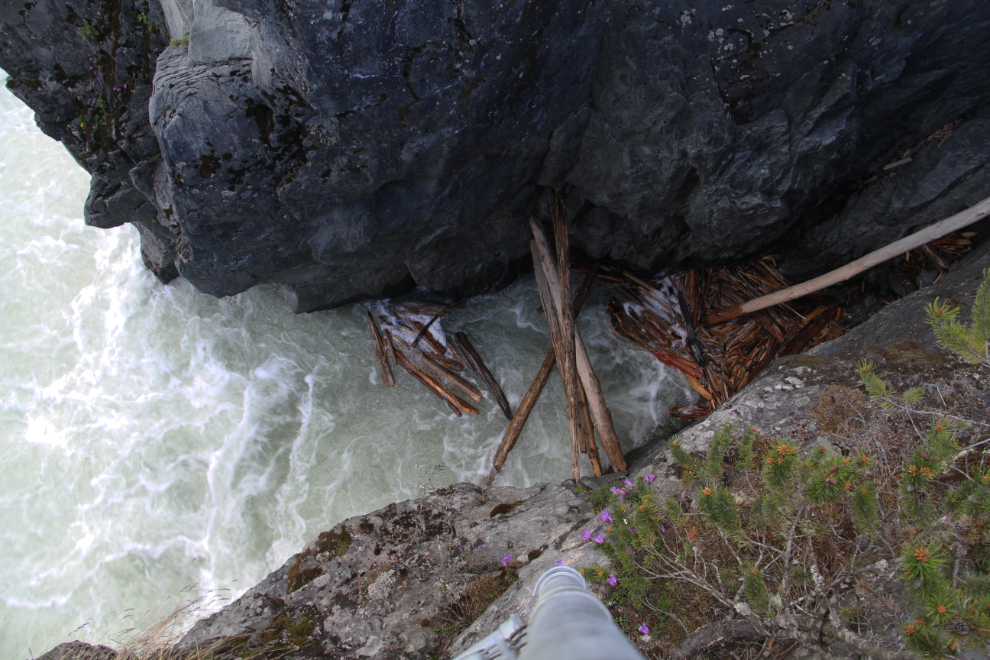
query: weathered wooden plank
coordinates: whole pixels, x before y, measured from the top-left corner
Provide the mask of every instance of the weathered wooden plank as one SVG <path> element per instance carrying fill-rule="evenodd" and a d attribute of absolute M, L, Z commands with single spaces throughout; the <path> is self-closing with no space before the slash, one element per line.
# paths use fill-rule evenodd
<path fill-rule="evenodd" d="M 465 333 L 459 332 L 454 336 L 463 357 L 467 362 L 472 371 L 482 380 L 509 421 L 512 417 L 510 405 L 503 391 L 473 346 Z"/>
<path fill-rule="evenodd" d="M 382 375 L 383 382 L 386 387 L 393 387 L 395 384 L 394 376 L 388 361 L 384 340 L 370 312 L 366 311 L 367 320 L 375 345 L 375 350 L 377 359 Z"/>

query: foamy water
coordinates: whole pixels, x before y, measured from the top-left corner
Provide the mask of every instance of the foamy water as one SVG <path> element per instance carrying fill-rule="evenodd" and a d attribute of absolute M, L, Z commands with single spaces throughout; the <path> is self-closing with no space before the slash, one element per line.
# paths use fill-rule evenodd
<path fill-rule="evenodd" d="M 420 466 L 445 465 L 432 485 L 481 480 L 507 423 L 490 398 L 482 402 L 482 415 L 458 419 L 430 393 L 399 370 L 395 389 L 381 386 L 363 313 L 374 303 L 296 317 L 272 289 L 260 288 L 221 301 L 199 293 L 182 280 L 163 287 L 142 265 L 136 231 L 128 227 L 106 231 L 84 227 L 81 214 L 90 179 L 59 144 L 40 134 L 29 111 L 4 88 L 0 93 L 0 527 L 0 658 L 28 658 L 70 638 L 102 642 L 123 636 L 123 628 L 147 626 L 185 595 L 227 588 L 235 596 L 275 569 L 312 537 L 345 518 L 418 494 L 429 479 Z M 617 340 L 609 329 L 600 290 L 589 299 L 580 326 L 626 450 L 644 443 L 664 420 L 668 407 L 690 400 L 685 383 L 649 355 Z M 550 345 L 532 279 L 525 279 L 497 294 L 470 300 L 445 321 L 446 332 L 466 331 L 516 407 Z M 496 484 L 524 485 L 570 477 L 570 453 L 560 380 L 554 374 Z"/>

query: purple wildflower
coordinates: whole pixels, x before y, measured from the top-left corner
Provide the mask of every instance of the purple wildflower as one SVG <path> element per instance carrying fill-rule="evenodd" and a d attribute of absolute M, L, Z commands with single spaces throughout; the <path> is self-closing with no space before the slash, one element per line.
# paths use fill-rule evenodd
<path fill-rule="evenodd" d="M 586 528 L 582 534 L 582 539 L 586 541 L 591 540 L 592 535 L 591 530 Z"/>
<path fill-rule="evenodd" d="M 610 490 L 613 493 L 619 496 L 620 503 L 624 498 L 627 493 L 622 489 L 615 487 L 611 487 Z"/>
<path fill-rule="evenodd" d="M 630 554 L 634 555 L 635 553 L 634 549 L 630 546 L 631 547 L 627 547 L 626 551 Z"/>
<path fill-rule="evenodd" d="M 649 474 L 644 477 L 645 480 L 648 484 L 653 482 L 655 480 L 656 476 L 655 474 Z"/>
<path fill-rule="evenodd" d="M 662 533 L 664 533 L 666 532 L 665 525 L 661 524 L 661 529 Z"/>
<path fill-rule="evenodd" d="M 607 509 L 599 514 L 600 519 L 604 522 L 615 522 Z"/>
<path fill-rule="evenodd" d="M 635 533 L 637 532 L 637 528 L 635 526 L 631 526 L 630 525 L 629 530 L 631 533 Z"/>
<path fill-rule="evenodd" d="M 609 579 L 608 577 L 607 582 L 609 585 L 614 587 L 617 586 L 617 579 L 615 575 L 616 574 L 610 574 Z"/>
<path fill-rule="evenodd" d="M 627 477 L 623 482 L 626 487 L 630 488 L 634 488 L 634 484 Z"/>
<path fill-rule="evenodd" d="M 563 562 L 562 559 L 558 559 L 557 561 L 557 565 L 559 566 L 563 566 Z"/>
<path fill-rule="evenodd" d="M 512 554 L 503 554 L 501 562 L 504 568 L 507 569 L 510 562 L 512 558 Z"/>
<path fill-rule="evenodd" d="M 606 538 L 605 534 L 600 532 L 591 539 L 596 543 L 600 545 L 604 544 Z"/>
<path fill-rule="evenodd" d="M 650 630 L 646 624 L 642 624 L 637 630 L 642 634 L 644 635 L 648 635 L 650 634 Z"/>

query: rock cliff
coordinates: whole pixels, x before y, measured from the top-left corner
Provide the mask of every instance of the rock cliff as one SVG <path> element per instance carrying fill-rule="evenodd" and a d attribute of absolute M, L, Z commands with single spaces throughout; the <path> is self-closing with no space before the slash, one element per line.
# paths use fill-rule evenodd
<path fill-rule="evenodd" d="M 576 251 L 646 273 L 666 265 L 716 263 L 776 250 L 790 276 L 804 276 L 863 253 L 985 197 L 990 155 L 990 90 L 984 79 L 990 60 L 984 37 L 990 24 L 990 5 L 980 0 L 673 2 L 474 1 L 264 0 L 39 0 L 0 8 L 0 61 L 13 91 L 35 109 L 42 130 L 61 141 L 93 176 L 86 222 L 107 228 L 131 221 L 141 232 L 145 261 L 164 281 L 180 274 L 202 290 L 222 297 L 263 282 L 279 284 L 298 312 L 423 286 L 453 296 L 500 287 L 527 267 L 527 216 L 544 212 L 546 186 L 565 193 Z"/>

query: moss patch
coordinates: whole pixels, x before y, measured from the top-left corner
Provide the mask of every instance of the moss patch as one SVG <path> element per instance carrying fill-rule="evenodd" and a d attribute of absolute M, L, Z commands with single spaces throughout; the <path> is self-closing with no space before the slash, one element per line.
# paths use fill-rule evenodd
<path fill-rule="evenodd" d="M 313 634 L 315 627 L 308 617 L 301 618 L 298 622 L 294 622 L 288 613 L 282 613 L 272 621 L 268 627 L 257 634 L 257 639 L 263 643 L 271 643 L 286 636 L 290 642 L 296 646 L 301 646 Z"/>
<path fill-rule="evenodd" d="M 821 432 L 829 434 L 849 430 L 846 426 L 862 417 L 862 411 L 867 408 L 868 399 L 865 394 L 842 385 L 831 385 L 821 392 L 818 404 L 809 411 L 815 419 Z"/>
<path fill-rule="evenodd" d="M 300 553 L 295 561 L 288 571 L 288 583 L 287 592 L 292 593 L 320 576 L 324 572 L 321 568 L 315 567 L 304 569 L 301 567 L 303 562 L 311 556 L 312 551 L 308 549 Z"/>
<path fill-rule="evenodd" d="M 342 527 L 340 532 L 328 531 L 320 534 L 316 542 L 316 560 L 325 561 L 333 557 L 342 557 L 349 548 L 352 538 L 346 527 Z M 290 567 L 288 571 L 288 585 L 287 592 L 291 593 L 299 589 L 323 574 L 323 569 L 317 566 L 303 568 L 303 563 L 315 554 L 313 549 L 306 549 L 298 555 L 296 560 Z"/>
<path fill-rule="evenodd" d="M 342 557 L 348 550 L 352 540 L 352 536 L 345 527 L 342 527 L 340 532 L 329 531 L 321 533 L 318 538 L 316 543 L 319 553 L 328 553 L 334 557 Z"/>

